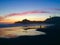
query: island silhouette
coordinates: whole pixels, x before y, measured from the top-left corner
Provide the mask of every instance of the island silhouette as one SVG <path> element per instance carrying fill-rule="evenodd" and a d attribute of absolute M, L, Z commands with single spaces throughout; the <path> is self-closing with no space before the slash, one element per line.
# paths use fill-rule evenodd
<path fill-rule="evenodd" d="M 31 21 L 27 19 L 22 19 L 24 20 L 15 22 L 15 24 L 20 23 L 25 24 L 36 23 L 43 23 L 43 21 Z"/>

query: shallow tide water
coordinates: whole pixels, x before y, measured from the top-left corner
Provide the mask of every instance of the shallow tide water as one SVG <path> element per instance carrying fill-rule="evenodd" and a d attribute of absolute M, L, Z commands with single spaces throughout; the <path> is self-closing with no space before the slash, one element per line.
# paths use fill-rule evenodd
<path fill-rule="evenodd" d="M 38 31 L 35 29 L 28 29 L 26 30 L 21 27 L 9 27 L 7 28 L 0 28 L 0 38 L 15 38 L 21 36 L 32 36 L 41 35 L 45 35 L 47 33 L 39 31 Z"/>

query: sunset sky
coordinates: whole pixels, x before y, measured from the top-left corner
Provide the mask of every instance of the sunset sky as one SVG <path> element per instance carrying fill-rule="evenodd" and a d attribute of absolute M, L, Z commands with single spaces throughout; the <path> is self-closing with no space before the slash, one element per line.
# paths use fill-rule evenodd
<path fill-rule="evenodd" d="M 43 21 L 47 18 L 49 18 L 49 16 L 60 16 L 60 0 L 0 0 L 0 23 L 12 23 L 16 21 L 22 21 L 23 19 L 27 19 L 33 21 L 33 20 L 36 21 Z"/>

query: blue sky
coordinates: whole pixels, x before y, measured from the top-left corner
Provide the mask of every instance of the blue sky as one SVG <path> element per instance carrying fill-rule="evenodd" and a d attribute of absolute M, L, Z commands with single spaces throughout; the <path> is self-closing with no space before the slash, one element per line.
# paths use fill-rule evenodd
<path fill-rule="evenodd" d="M 27 11 L 38 10 L 46 10 L 52 8 L 56 8 L 60 9 L 60 0 L 0 0 L 0 15 L 5 15 L 11 13 L 18 13 Z M 50 11 L 51 11 L 51 10 L 50 9 Z"/>
<path fill-rule="evenodd" d="M 3 23 L 8 22 L 14 22 L 12 21 L 16 22 L 14 21 L 20 21 L 24 19 L 34 20 L 39 21 L 43 21 L 47 18 L 49 18 L 49 16 L 60 16 L 60 0 L 0 0 L 0 22 L 5 22 Z M 9 15 L 13 15 L 13 17 L 12 17 Z M 38 14 L 35 13 L 36 11 L 37 13 Z M 43 12 L 45 13 L 41 13 L 41 12 Z M 17 16 L 18 14 L 20 16 Z M 9 16 L 7 17 L 4 16 Z M 39 14 L 39 10 L 40 12 Z M 15 14 L 16 16 L 14 16 Z M 27 13 L 26 14 L 26 12 L 27 12 Z M 33 13 L 32 14 L 32 12 L 33 12 Z M 46 14 L 46 12 L 47 12 L 47 13 Z M 24 16 L 21 16 L 22 15 Z M 1 18 L 1 16 L 2 16 L 2 17 Z"/>

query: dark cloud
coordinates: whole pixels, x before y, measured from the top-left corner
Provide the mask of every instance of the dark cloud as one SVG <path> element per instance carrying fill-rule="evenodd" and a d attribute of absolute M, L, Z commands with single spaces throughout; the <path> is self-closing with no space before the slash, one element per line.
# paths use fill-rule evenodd
<path fill-rule="evenodd" d="M 60 11 L 60 8 L 51 8 L 51 10 L 55 10 Z"/>
<path fill-rule="evenodd" d="M 60 11 L 60 9 L 56 8 L 54 9 Z"/>

